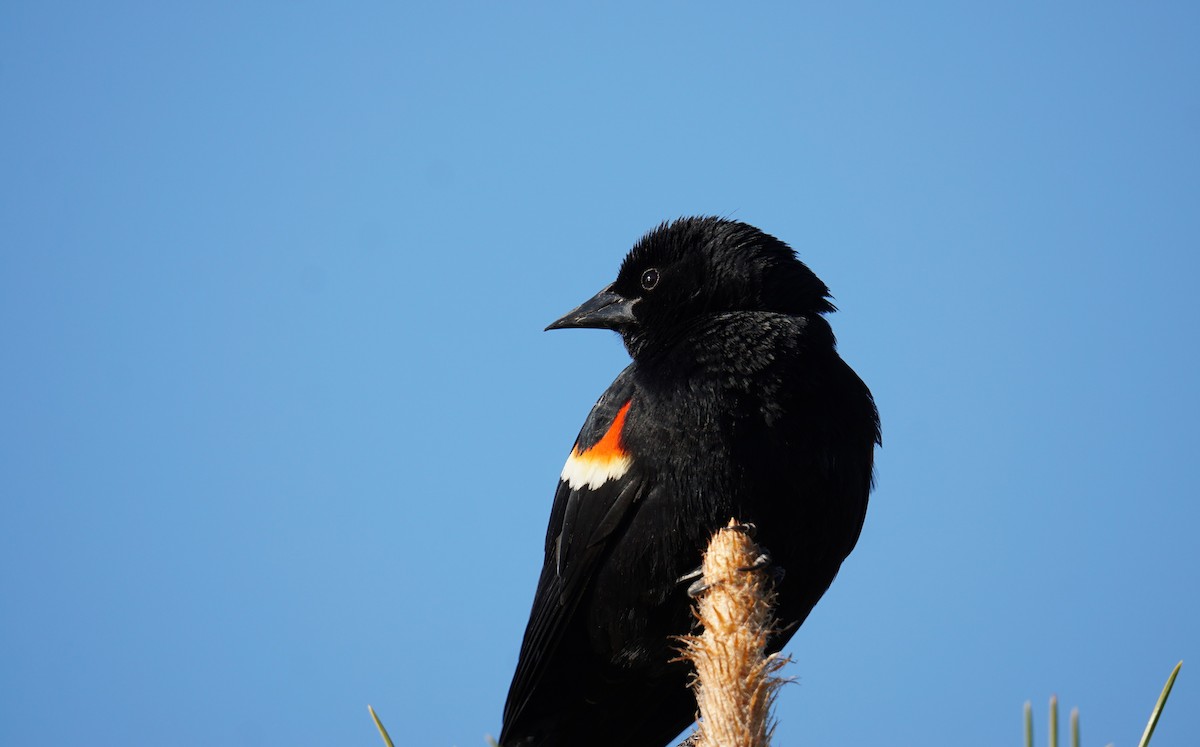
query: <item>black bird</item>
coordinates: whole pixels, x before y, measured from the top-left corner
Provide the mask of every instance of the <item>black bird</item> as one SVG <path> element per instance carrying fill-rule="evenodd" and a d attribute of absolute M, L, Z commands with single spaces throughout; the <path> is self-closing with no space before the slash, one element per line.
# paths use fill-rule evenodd
<path fill-rule="evenodd" d="M 823 313 L 835 311 L 826 286 L 783 242 L 744 223 L 706 217 L 681 219 L 651 230 L 627 254 L 615 282 L 547 328 L 603 328 L 618 331 L 633 361 L 617 378 L 590 412 L 561 473 L 545 541 L 545 559 L 505 709 L 501 746 L 662 747 L 686 729 L 696 714 L 687 665 L 677 661 L 677 637 L 693 629 L 686 575 L 698 566 L 710 536 L 732 518 L 756 525 L 758 542 L 783 572 L 777 584 L 780 631 L 771 646 L 781 649 L 826 590 L 859 538 L 872 484 L 873 452 L 881 437 L 877 412 L 869 389 L 836 352 L 834 335 Z"/>

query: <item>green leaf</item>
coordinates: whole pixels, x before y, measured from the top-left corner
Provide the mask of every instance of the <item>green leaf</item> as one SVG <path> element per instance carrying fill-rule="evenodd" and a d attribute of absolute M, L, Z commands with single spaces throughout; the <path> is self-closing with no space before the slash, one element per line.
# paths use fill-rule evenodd
<path fill-rule="evenodd" d="M 1058 703 L 1056 695 L 1052 695 L 1050 699 L 1049 712 L 1049 747 L 1058 747 Z"/>
<path fill-rule="evenodd" d="M 1139 747 L 1148 747 L 1149 743 L 1173 685 L 1182 665 L 1182 660 L 1173 669 L 1155 706 L 1145 730 L 1139 743 Z"/>
<path fill-rule="evenodd" d="M 373 708 L 368 704 L 368 709 L 373 720 L 377 728 L 387 747 L 395 747 L 387 731 L 376 714 Z"/>

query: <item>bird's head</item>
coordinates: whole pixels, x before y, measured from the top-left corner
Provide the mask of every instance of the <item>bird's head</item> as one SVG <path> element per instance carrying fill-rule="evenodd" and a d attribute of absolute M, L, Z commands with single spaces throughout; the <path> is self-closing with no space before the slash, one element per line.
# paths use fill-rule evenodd
<path fill-rule="evenodd" d="M 664 223 L 640 238 L 625 258 L 614 282 L 546 328 L 605 328 L 619 332 L 632 356 L 678 339 L 704 318 L 723 313 L 745 311 L 772 312 L 793 315 L 811 315 L 834 311 L 826 285 L 783 242 L 747 224 L 713 217 L 694 217 Z"/>

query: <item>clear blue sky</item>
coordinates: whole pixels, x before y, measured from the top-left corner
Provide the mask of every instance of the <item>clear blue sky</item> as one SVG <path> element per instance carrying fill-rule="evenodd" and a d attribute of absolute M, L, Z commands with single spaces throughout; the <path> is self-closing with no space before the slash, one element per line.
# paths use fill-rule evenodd
<path fill-rule="evenodd" d="M 68 3 L 6 1 L 0 12 L 0 744 L 379 745 L 364 706 L 374 704 L 401 745 L 479 746 L 496 731 L 540 563 L 539 548 L 558 471 L 590 405 L 627 360 L 614 334 L 540 329 L 609 281 L 631 242 L 661 220 L 700 212 L 744 219 L 790 242 L 833 289 L 842 310 L 832 318 L 844 356 L 874 389 L 885 422 L 876 493 L 859 548 L 792 645 L 777 744 L 1019 744 L 1021 704 L 1034 699 L 1042 744 L 1048 696 L 1082 709 L 1085 745 L 1133 746 L 1170 667 L 1187 660 L 1155 745 L 1195 745 L 1200 738 L 1200 387 L 1200 8 L 1194 3 L 796 3 L 428 4 Z"/>

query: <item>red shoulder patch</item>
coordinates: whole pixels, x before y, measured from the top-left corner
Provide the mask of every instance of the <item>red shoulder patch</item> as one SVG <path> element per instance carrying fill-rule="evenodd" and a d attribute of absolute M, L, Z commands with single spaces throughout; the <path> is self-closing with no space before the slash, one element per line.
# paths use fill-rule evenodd
<path fill-rule="evenodd" d="M 607 431 L 599 441 L 587 449 L 580 451 L 577 444 L 570 454 L 560 476 L 573 490 L 585 486 L 594 489 L 608 481 L 623 476 L 633 462 L 623 447 L 621 434 L 631 403 L 631 399 L 619 409 Z"/>

